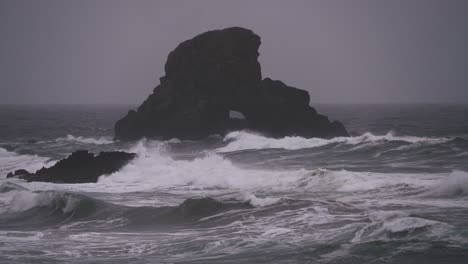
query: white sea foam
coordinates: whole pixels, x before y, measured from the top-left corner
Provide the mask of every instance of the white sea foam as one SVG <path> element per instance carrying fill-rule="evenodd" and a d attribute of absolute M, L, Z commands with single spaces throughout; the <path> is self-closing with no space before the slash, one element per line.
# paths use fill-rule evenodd
<path fill-rule="evenodd" d="M 441 143 L 450 139 L 444 138 L 416 137 L 414 136 L 396 136 L 390 132 L 385 135 L 374 135 L 370 133 L 366 133 L 360 136 L 352 137 L 336 137 L 331 139 L 313 138 L 306 138 L 295 136 L 291 136 L 278 139 L 265 137 L 259 134 L 242 131 L 236 131 L 228 134 L 224 140 L 230 142 L 226 146 L 219 148 L 218 151 L 222 152 L 226 152 L 250 149 L 256 149 L 279 148 L 290 150 L 294 150 L 306 148 L 313 148 L 335 143 L 340 143 L 352 145 L 356 145 L 362 143 L 366 143 L 394 141 L 401 141 L 411 143 Z"/>
<path fill-rule="evenodd" d="M 213 187 L 239 189 L 253 189 L 266 187 L 277 188 L 288 186 L 298 181 L 307 171 L 303 170 L 289 171 L 251 170 L 237 167 L 230 161 L 214 153 L 208 154 L 206 156 L 192 160 L 176 160 L 165 154 L 163 145 L 158 143 L 142 141 L 131 150 L 137 153 L 138 157 L 119 171 L 109 176 L 104 176 L 99 179 L 99 184 L 111 186 L 121 186 L 129 191 L 138 186 L 139 188 L 150 189 L 155 187 L 188 186 L 195 188 Z"/>
<path fill-rule="evenodd" d="M 380 190 L 384 191 L 383 188 L 426 188 L 434 186 L 438 178 L 442 175 L 434 174 L 431 178 L 423 174 L 387 173 L 359 172 L 355 172 L 344 170 L 334 171 L 323 169 L 319 169 L 311 172 L 311 175 L 303 179 L 301 184 L 304 188 L 324 191 L 355 192 L 376 190 Z"/>
<path fill-rule="evenodd" d="M 25 169 L 31 172 L 33 172 L 39 169 L 44 166 L 47 166 L 53 163 L 49 161 L 49 158 L 42 157 L 35 155 L 23 155 L 8 151 L 0 147 L 0 178 L 5 177 L 7 173 L 18 169 Z"/>
<path fill-rule="evenodd" d="M 244 200 L 249 203 L 253 206 L 258 207 L 269 206 L 278 203 L 281 199 L 282 198 L 278 198 L 270 197 L 260 198 L 255 195 L 251 193 L 247 193 L 245 194 L 244 195 Z"/>
<path fill-rule="evenodd" d="M 426 195 L 431 196 L 441 197 L 446 196 L 464 196 L 468 195 L 468 173 L 463 171 L 454 171 L 447 176 L 441 179 L 439 183 L 432 189 L 425 193 Z"/>
<path fill-rule="evenodd" d="M 4 204 L 7 210 L 7 211 L 12 212 L 24 211 L 32 208 L 38 204 L 42 204 L 43 200 L 41 201 L 37 200 L 38 196 L 38 194 L 27 190 L 23 190 L 21 191 L 17 191 L 8 193 L 7 195 L 3 195 L 2 203 Z"/>
<path fill-rule="evenodd" d="M 98 184 L 103 191 L 124 192 L 162 188 L 182 188 L 186 190 L 195 190 L 215 188 L 219 188 L 249 191 L 268 189 L 275 190 L 296 190 L 300 191 L 309 190 L 320 191 L 353 192 L 376 190 L 384 188 L 404 188 L 423 189 L 432 188 L 444 174 L 421 174 L 354 172 L 343 170 L 335 171 L 323 169 L 308 170 L 304 169 L 286 170 L 251 169 L 240 167 L 229 160 L 215 153 L 208 153 L 204 156 L 191 160 L 177 160 L 170 157 L 165 151 L 162 143 L 141 141 L 131 150 L 139 156 L 115 174 L 100 177 Z M 257 202 L 255 198 L 251 196 L 253 204 Z"/>
<path fill-rule="evenodd" d="M 89 137 L 84 137 L 80 136 L 76 137 L 72 135 L 67 135 L 67 137 L 62 138 L 58 138 L 57 141 L 69 141 L 87 144 L 93 144 L 98 145 L 111 144 L 115 142 L 109 137 L 101 137 L 97 138 Z"/>
<path fill-rule="evenodd" d="M 0 240 L 3 242 L 10 244 L 11 242 L 15 242 L 24 241 L 24 242 L 39 241 L 43 240 L 43 237 L 47 235 L 48 233 L 32 231 L 0 231 Z"/>
<path fill-rule="evenodd" d="M 187 192 L 201 192 L 200 195 L 221 195 L 225 188 L 241 194 L 237 198 L 243 199 L 255 206 L 265 206 L 280 201 L 276 198 L 264 198 L 258 193 L 265 191 L 288 191 L 289 193 L 320 192 L 328 194 L 333 192 L 338 193 L 350 194 L 358 192 L 362 193 L 385 194 L 412 191 L 420 191 L 437 189 L 441 179 L 445 178 L 445 173 L 436 174 L 355 172 L 344 170 L 335 171 L 324 169 L 309 169 L 277 170 L 244 168 L 215 153 L 207 153 L 203 156 L 192 160 L 180 160 L 172 158 L 165 150 L 165 144 L 161 142 L 148 140 L 142 140 L 129 150 L 138 154 L 136 158 L 118 172 L 100 178 L 98 183 L 78 184 L 26 183 L 27 188 L 36 191 L 53 190 L 79 192 L 83 191 L 88 192 L 121 193 L 159 190 L 187 194 Z M 154 203 L 153 197 L 149 202 Z"/>
<path fill-rule="evenodd" d="M 203 156 L 192 160 L 178 160 L 172 157 L 167 153 L 163 142 L 147 140 L 142 140 L 129 150 L 137 153 L 137 157 L 119 171 L 110 175 L 102 176 L 97 183 L 75 184 L 59 184 L 36 182 L 20 184 L 34 191 L 54 190 L 64 192 L 92 192 L 107 193 L 160 192 L 180 195 L 178 199 L 173 196 L 162 197 L 155 195 L 138 195 L 138 201 L 146 205 L 174 205 L 180 203 L 181 199 L 196 195 L 233 198 L 250 202 L 254 206 L 258 207 L 267 206 L 276 203 L 283 197 L 273 193 L 288 193 L 284 198 L 298 196 L 321 195 L 339 198 L 343 202 L 359 201 L 363 206 L 391 204 L 413 204 L 430 205 L 443 207 L 458 206 L 463 202 L 458 199 L 453 200 L 428 199 L 426 193 L 422 198 L 420 194 L 430 190 L 438 190 L 442 180 L 446 178 L 447 173 L 391 173 L 357 172 L 342 170 L 313 169 L 273 170 L 244 168 L 215 153 L 207 153 Z M 104 198 L 109 202 L 133 206 L 139 205 L 115 195 L 111 195 Z M 414 193 L 411 199 L 400 195 Z M 19 203 L 18 208 L 25 208 L 28 206 Z"/>
<path fill-rule="evenodd" d="M 357 232 L 351 242 L 359 242 L 373 240 L 382 240 L 396 238 L 403 236 L 420 236 L 439 237 L 447 235 L 452 226 L 442 222 L 411 216 L 407 212 L 401 211 L 375 211 L 369 213 L 369 219 L 371 223 L 367 225 Z"/>

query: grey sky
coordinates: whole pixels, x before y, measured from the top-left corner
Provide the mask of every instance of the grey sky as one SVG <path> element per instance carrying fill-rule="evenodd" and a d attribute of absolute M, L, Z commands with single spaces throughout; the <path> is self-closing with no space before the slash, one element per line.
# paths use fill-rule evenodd
<path fill-rule="evenodd" d="M 311 0 L 297 1 L 265 0 L 224 1 L 220 0 L 205 1 L 85 0 L 0 0 L 0 103 L 141 103 L 157 84 L 168 54 L 182 41 L 208 30 L 237 26 L 253 29 L 262 39 L 260 54 L 263 76 L 281 80 L 292 86 L 310 91 L 311 102 L 468 102 L 468 1 L 462 0 Z"/>

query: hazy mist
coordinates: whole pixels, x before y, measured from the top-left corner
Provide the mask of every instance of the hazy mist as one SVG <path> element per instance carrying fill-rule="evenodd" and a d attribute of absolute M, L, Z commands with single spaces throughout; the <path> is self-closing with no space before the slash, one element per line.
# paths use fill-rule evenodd
<path fill-rule="evenodd" d="M 40 0 L 1 0 L 0 5 L 0 104 L 29 103 L 125 103 L 136 104 L 142 102 L 159 82 L 168 53 L 182 41 L 208 30 L 237 26 L 248 27 L 261 36 L 260 58 L 263 75 L 309 91 L 312 103 L 325 102 L 373 103 L 390 102 L 468 102 L 468 1 L 460 0 L 369 0 L 275 1 L 271 0 L 219 1 L 140 1 L 92 0 L 86 1 Z"/>

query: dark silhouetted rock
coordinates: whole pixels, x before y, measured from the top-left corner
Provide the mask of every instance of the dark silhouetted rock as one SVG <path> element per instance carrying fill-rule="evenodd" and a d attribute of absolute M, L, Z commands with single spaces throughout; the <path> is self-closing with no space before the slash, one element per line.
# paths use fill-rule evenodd
<path fill-rule="evenodd" d="M 59 161 L 53 166 L 49 168 L 42 168 L 34 173 L 30 173 L 24 170 L 17 170 L 14 174 L 10 173 L 6 177 L 17 177 L 29 181 L 36 181 L 60 183 L 82 183 L 97 182 L 99 176 L 113 173 L 117 171 L 125 165 L 136 156 L 136 154 L 117 151 L 109 152 L 102 152 L 97 156 L 85 150 L 80 150 L 75 152 L 74 152 L 68 157 Z"/>
<path fill-rule="evenodd" d="M 347 131 L 341 123 L 329 121 L 327 117 L 320 115 L 309 105 L 310 97 L 307 91 L 291 87 L 279 81 L 274 81 L 268 78 L 262 80 L 260 64 L 257 59 L 259 55 L 260 38 L 250 30 L 236 27 L 206 32 L 182 43 L 169 54 L 165 67 L 166 76 L 160 78 L 160 83 L 138 109 L 129 111 L 127 115 L 115 124 L 115 137 L 122 140 L 133 140 L 145 137 L 167 139 L 176 137 L 180 139 L 200 139 L 209 135 L 247 128 L 275 137 L 295 135 L 306 137 L 323 137 L 348 136 Z M 229 118 L 230 110 L 242 113 L 247 120 Z"/>
<path fill-rule="evenodd" d="M 11 172 L 7 174 L 7 178 L 18 177 L 27 177 L 33 174 L 29 172 L 28 171 L 23 169 L 18 169 L 20 170 L 16 170 L 13 174 L 13 172 Z"/>

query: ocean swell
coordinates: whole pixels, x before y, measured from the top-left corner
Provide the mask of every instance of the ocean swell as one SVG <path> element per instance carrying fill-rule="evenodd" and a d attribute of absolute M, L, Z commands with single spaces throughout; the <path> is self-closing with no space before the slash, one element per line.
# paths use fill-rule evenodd
<path fill-rule="evenodd" d="M 162 225 L 167 226 L 190 223 L 194 223 L 204 218 L 231 210 L 240 210 L 254 208 L 249 203 L 237 201 L 220 201 L 209 197 L 199 198 L 190 198 L 175 206 L 154 207 L 150 206 L 139 206 L 133 207 L 114 204 L 97 199 L 81 194 L 57 191 L 32 192 L 20 186 L 11 186 L 16 187 L 2 194 L 0 208 L 2 213 L 0 217 L 0 229 L 31 229 L 58 226 L 74 228 L 86 224 L 92 224 L 87 228 L 94 228 L 93 224 L 104 222 L 117 224 L 111 228 L 140 228 L 157 227 Z"/>

